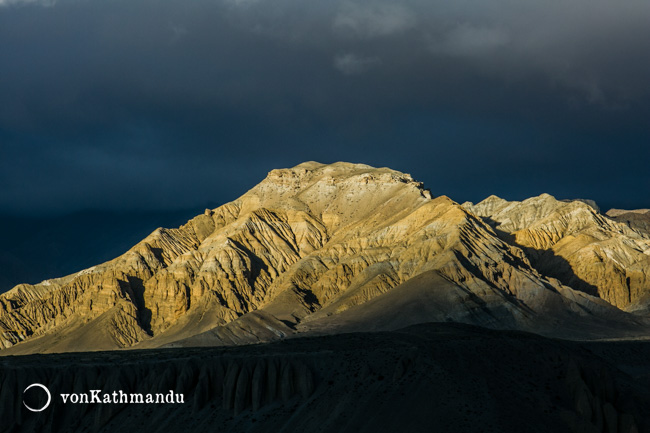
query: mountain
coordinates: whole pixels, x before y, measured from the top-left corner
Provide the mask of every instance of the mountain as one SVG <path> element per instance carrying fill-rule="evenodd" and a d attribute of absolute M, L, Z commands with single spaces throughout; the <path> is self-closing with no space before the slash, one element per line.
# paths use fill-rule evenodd
<path fill-rule="evenodd" d="M 606 214 L 607 216 L 616 221 L 624 223 L 630 227 L 650 235 L 650 209 L 627 210 L 617 209 L 610 209 Z"/>
<path fill-rule="evenodd" d="M 465 203 L 464 207 L 482 218 L 492 226 L 501 238 L 524 249 L 534 267 L 541 273 L 558 279 L 564 284 L 598 297 L 617 307 L 631 311 L 637 309 L 646 302 L 650 290 L 650 236 L 647 232 L 620 222 L 620 215 L 612 218 L 602 215 L 591 205 L 579 200 L 564 202 L 546 194 L 519 202 L 511 202 L 492 196 L 477 204 Z"/>
<path fill-rule="evenodd" d="M 573 338 L 635 337 L 648 335 L 650 321 L 643 315 L 625 312 L 639 305 L 650 290 L 648 279 L 650 236 L 604 216 L 584 201 L 562 202 L 546 195 L 518 203 L 492 197 L 478 204 L 461 205 L 444 196 L 434 197 L 407 173 L 359 164 L 306 162 L 290 169 L 272 170 L 262 182 L 234 201 L 203 213 L 176 229 L 157 229 L 120 257 L 77 273 L 33 285 L 19 285 L 0 297 L 0 344 L 5 354 L 255 343 L 299 335 L 317 335 L 358 331 L 392 330 L 423 322 L 461 322 L 493 328 L 526 330 L 546 335 Z"/>

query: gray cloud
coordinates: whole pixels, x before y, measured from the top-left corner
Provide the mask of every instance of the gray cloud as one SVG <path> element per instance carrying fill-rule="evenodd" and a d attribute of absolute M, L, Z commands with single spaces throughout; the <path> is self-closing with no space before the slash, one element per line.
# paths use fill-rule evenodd
<path fill-rule="evenodd" d="M 408 7 L 400 3 L 394 2 L 394 3 L 370 1 L 359 2 L 343 1 L 339 8 L 333 23 L 334 30 L 343 35 L 356 36 L 364 38 L 384 37 L 399 33 L 412 28 L 416 26 L 417 22 L 415 15 Z"/>
<path fill-rule="evenodd" d="M 0 0 L 0 8 L 3 7 L 12 6 L 31 5 L 52 6 L 56 4 L 56 0 Z"/>
<path fill-rule="evenodd" d="M 0 211 L 60 210 L 86 207 L 137 208 L 185 206 L 200 202 L 229 200 L 274 167 L 291 165 L 307 159 L 360 161 L 409 171 L 432 186 L 436 192 L 474 200 L 491 193 L 528 195 L 544 191 L 587 196 L 606 201 L 624 200 L 647 203 L 650 177 L 647 173 L 650 105 L 650 2 L 631 0 L 619 5 L 607 0 L 513 2 L 509 0 L 457 1 L 428 0 L 307 2 L 295 0 L 98 1 L 60 0 L 50 8 L 30 3 L 7 5 L 0 10 Z M 614 156 L 608 152 L 612 143 L 617 143 Z"/>
<path fill-rule="evenodd" d="M 511 42 L 507 33 L 502 29 L 486 27 L 477 27 L 464 23 L 447 32 L 442 38 L 432 41 L 431 48 L 432 52 L 437 55 L 442 54 L 464 57 L 472 57 L 483 56 L 493 54 L 495 50 L 505 48 Z"/>
<path fill-rule="evenodd" d="M 379 64 L 380 60 L 376 57 L 365 57 L 357 55 L 353 53 L 338 54 L 334 59 L 334 65 L 337 70 L 346 75 L 355 75 L 360 74 Z"/>

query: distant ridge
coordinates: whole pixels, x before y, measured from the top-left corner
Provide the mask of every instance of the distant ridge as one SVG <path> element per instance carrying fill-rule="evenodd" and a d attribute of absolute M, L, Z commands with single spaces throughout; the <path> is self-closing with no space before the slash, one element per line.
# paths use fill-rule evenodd
<path fill-rule="evenodd" d="M 641 209 L 631 210 L 615 209 L 611 209 L 605 213 L 607 214 L 605 215 L 612 217 L 619 217 L 619 216 L 631 213 L 634 214 L 638 214 L 642 215 L 646 214 L 650 214 L 650 209 Z"/>

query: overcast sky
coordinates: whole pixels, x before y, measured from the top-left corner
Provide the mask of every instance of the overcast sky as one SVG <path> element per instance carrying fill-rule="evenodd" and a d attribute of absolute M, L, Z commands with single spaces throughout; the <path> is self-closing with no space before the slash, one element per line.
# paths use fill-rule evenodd
<path fill-rule="evenodd" d="M 605 207 L 650 207 L 650 3 L 646 0 L 402 0 L 398 1 L 212 0 L 0 0 L 0 213 L 52 214 L 90 208 L 114 210 L 173 209 L 230 201 L 261 180 L 273 168 L 293 166 L 305 160 L 361 162 L 412 173 L 437 195 L 446 194 L 458 201 L 479 200 L 493 193 L 513 200 L 548 192 L 560 198 L 593 198 Z"/>

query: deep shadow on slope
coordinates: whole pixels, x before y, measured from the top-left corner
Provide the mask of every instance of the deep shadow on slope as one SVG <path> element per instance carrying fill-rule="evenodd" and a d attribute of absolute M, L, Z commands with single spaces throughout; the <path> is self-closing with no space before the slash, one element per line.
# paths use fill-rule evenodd
<path fill-rule="evenodd" d="M 641 232 L 650 235 L 650 213 L 645 213 L 627 212 L 616 216 L 606 215 L 605 216 L 615 221 L 626 224 L 629 227 L 633 229 Z"/>
<path fill-rule="evenodd" d="M 493 331 L 460 324 L 424 324 L 393 332 L 361 333 L 312 338 L 299 338 L 258 346 L 21 356 L 0 358 L 0 416 L 3 432 L 45 431 L 111 432 L 138 429 L 154 432 L 218 431 L 227 432 L 455 432 L 650 432 L 647 408 L 650 404 L 650 392 L 630 376 L 583 347 L 581 343 L 549 339 L 520 332 Z M 64 405 L 57 394 L 92 390 L 134 392 L 183 392 L 185 403 L 181 405 L 113 404 Z M 54 404 L 41 413 L 29 413 L 22 405 L 22 391 L 33 382 L 44 383 L 54 394 Z M 650 361 L 642 365 L 647 375 Z M 646 347 L 650 343 L 632 343 Z"/>
<path fill-rule="evenodd" d="M 144 295 L 145 290 L 144 281 L 140 278 L 131 276 L 127 276 L 127 281 L 117 280 L 120 287 L 123 292 L 128 292 L 137 308 L 138 314 L 138 321 L 143 330 L 149 335 L 152 336 L 153 334 L 151 326 L 152 311 L 145 306 Z"/>
<path fill-rule="evenodd" d="M 517 243 L 515 239 L 515 235 L 499 229 L 497 227 L 500 223 L 488 217 L 482 217 L 481 219 L 492 228 L 499 238 L 504 241 L 523 250 L 534 268 L 543 275 L 557 279 L 565 285 L 588 294 L 592 296 L 599 297 L 598 288 L 594 285 L 587 282 L 582 279 L 575 274 L 570 263 L 550 249 L 542 250 L 524 246 Z"/>

